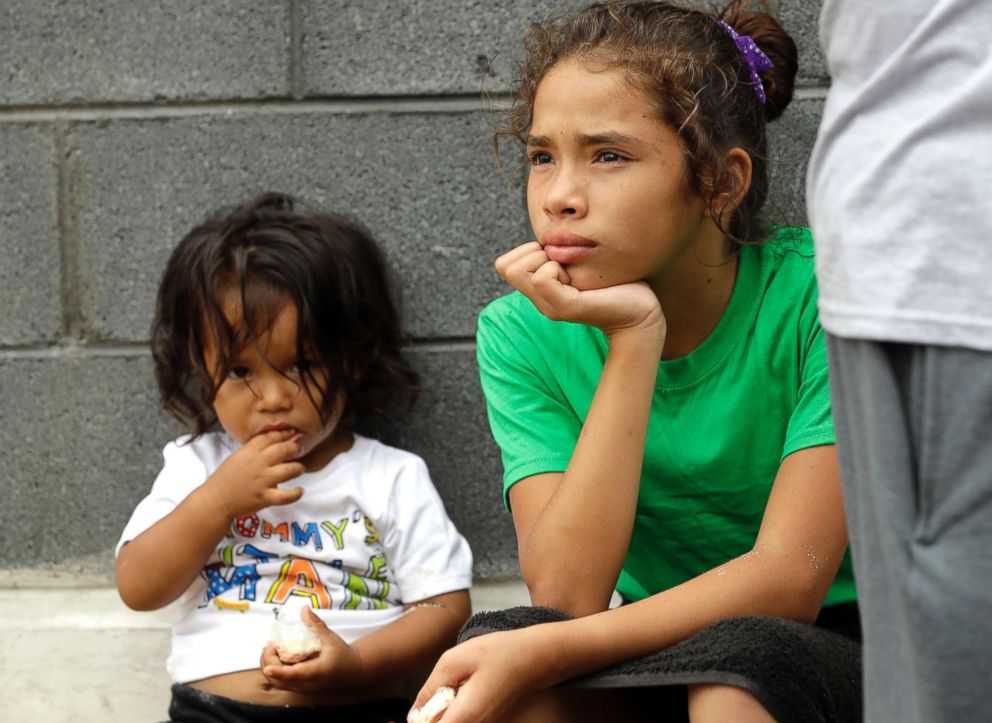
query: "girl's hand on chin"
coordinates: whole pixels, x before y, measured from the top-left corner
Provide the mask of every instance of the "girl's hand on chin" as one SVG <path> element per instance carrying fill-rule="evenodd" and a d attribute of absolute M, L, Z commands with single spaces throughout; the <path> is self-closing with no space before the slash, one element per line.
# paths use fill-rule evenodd
<path fill-rule="evenodd" d="M 634 282 L 600 289 L 581 291 L 572 286 L 566 269 L 558 263 L 549 259 L 538 242 L 529 242 L 513 249 L 496 260 L 496 269 L 505 280 L 531 300 L 541 313 L 553 320 L 580 323 L 600 328 L 609 338 L 620 332 L 641 331 L 658 334 L 663 342 L 666 328 L 664 315 L 656 296 L 646 283 Z"/>

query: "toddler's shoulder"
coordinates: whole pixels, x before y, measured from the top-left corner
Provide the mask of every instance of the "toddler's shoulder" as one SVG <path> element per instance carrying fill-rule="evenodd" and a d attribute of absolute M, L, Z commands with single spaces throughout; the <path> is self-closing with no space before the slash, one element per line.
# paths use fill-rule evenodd
<path fill-rule="evenodd" d="M 188 435 L 184 435 L 165 445 L 163 453 L 166 462 L 184 464 L 200 464 L 210 472 L 217 467 L 236 449 L 237 445 L 227 434 L 220 432 L 208 432 L 194 439 Z"/>
<path fill-rule="evenodd" d="M 390 470 L 397 472 L 408 469 L 426 469 L 426 462 L 417 454 L 385 443 L 379 440 L 361 435 L 355 434 L 353 448 L 349 451 L 355 455 L 355 460 L 368 469 L 374 468 L 379 471 Z"/>

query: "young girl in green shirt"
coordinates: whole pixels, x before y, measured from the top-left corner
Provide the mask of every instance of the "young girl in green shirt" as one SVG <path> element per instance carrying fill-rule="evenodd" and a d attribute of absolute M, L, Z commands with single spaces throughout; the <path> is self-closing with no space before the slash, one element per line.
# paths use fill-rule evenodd
<path fill-rule="evenodd" d="M 491 304 L 479 318 L 478 357 L 493 433 L 503 452 L 505 498 L 515 522 L 521 568 L 535 608 L 476 616 L 463 631 L 464 642 L 443 656 L 416 702 L 420 706 L 442 685 L 459 688 L 443 723 L 513 720 L 736 720 L 842 720 L 860 715 L 860 654 L 853 577 L 845 556 L 847 540 L 830 412 L 823 336 L 817 318 L 811 239 L 804 229 L 770 228 L 757 218 L 769 188 L 765 125 L 789 104 L 797 65 L 795 45 L 774 19 L 734 1 L 718 16 L 661 3 L 606 3 L 528 30 L 522 75 L 504 134 L 524 141 L 530 163 L 527 202 L 535 238 L 498 258 L 496 268 L 517 291 Z M 598 672 L 595 676 L 551 691 L 553 685 Z M 615 589 L 626 604 L 608 610 Z"/>

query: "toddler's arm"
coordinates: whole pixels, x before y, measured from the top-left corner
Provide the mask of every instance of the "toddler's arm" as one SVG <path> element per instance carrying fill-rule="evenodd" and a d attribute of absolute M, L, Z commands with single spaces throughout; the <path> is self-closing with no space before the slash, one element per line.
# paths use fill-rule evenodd
<path fill-rule="evenodd" d="M 122 547 L 116 560 L 116 581 L 122 599 L 129 607 L 139 610 L 153 610 L 165 606 L 179 597 L 196 578 L 217 544 L 224 537 L 234 517 L 253 513 L 265 507 L 295 502 L 302 494 L 302 489 L 281 489 L 277 485 L 300 475 L 304 470 L 302 463 L 288 461 L 301 449 L 293 431 L 283 430 L 256 436 L 229 456 L 205 482 L 188 496 L 170 513 Z"/>
<path fill-rule="evenodd" d="M 318 631 L 323 645 L 318 656 L 300 663 L 287 665 L 280 661 L 273 643 L 267 645 L 261 656 L 262 672 L 274 687 L 308 693 L 346 688 L 350 691 L 367 691 L 371 699 L 384 682 L 425 675 L 444 651 L 454 644 L 458 630 L 470 615 L 469 592 L 461 590 L 428 598 L 409 606 L 406 614 L 389 625 L 348 645 L 335 634 L 308 608 L 304 609 L 305 620 Z"/>

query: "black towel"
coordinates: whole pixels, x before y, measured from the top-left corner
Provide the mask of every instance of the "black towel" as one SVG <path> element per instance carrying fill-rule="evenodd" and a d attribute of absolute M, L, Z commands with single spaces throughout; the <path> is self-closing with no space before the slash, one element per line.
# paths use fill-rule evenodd
<path fill-rule="evenodd" d="M 635 688 L 709 683 L 734 685 L 751 692 L 779 723 L 843 723 L 862 720 L 861 646 L 851 639 L 824 629 L 774 617 L 746 616 L 721 621 L 666 649 L 563 684 L 583 688 Z M 459 642 L 487 633 L 527 627 L 535 624 L 568 620 L 569 616 L 557 610 L 539 607 L 518 607 L 505 610 L 477 613 L 465 624 L 459 636 Z"/>

